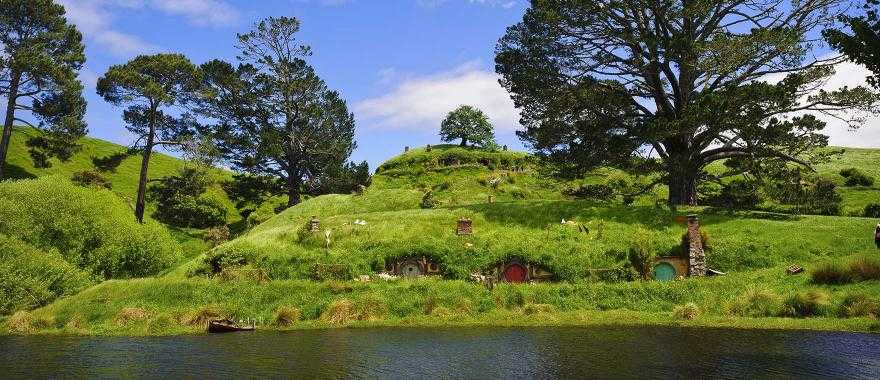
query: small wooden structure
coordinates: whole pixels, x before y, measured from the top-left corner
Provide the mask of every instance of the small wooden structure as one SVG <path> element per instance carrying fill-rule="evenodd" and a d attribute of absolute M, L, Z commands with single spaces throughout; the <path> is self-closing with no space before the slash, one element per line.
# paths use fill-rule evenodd
<path fill-rule="evenodd" d="M 555 276 L 549 269 L 539 264 L 529 262 L 525 260 L 517 259 L 512 259 L 499 263 L 492 267 L 487 273 L 489 277 L 496 279 L 500 282 L 514 283 L 537 282 L 544 282 L 554 280 Z"/>
<path fill-rule="evenodd" d="M 792 265 L 791 265 L 786 269 L 786 273 L 789 275 L 793 275 L 801 273 L 804 271 L 804 268 L 798 265 L 794 264 Z"/>
<path fill-rule="evenodd" d="M 398 259 L 386 262 L 386 272 L 396 276 L 409 277 L 416 277 L 441 275 L 441 267 L 439 263 L 430 257 L 424 256 L 416 256 Z"/>
<path fill-rule="evenodd" d="M 308 227 L 309 231 L 312 232 L 316 232 L 320 230 L 320 223 L 319 218 L 318 220 L 316 216 L 312 216 L 309 222 Z"/>
<path fill-rule="evenodd" d="M 472 220 L 468 218 L 460 218 L 457 223 L 456 234 L 460 236 L 463 235 L 473 235 Z"/>
<path fill-rule="evenodd" d="M 492 204 L 495 203 L 495 196 L 493 195 L 489 195 L 488 198 L 488 203 Z"/>

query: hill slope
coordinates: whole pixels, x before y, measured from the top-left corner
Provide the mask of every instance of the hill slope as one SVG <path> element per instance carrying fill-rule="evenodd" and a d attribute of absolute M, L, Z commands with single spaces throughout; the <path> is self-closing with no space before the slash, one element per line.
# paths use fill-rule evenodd
<path fill-rule="evenodd" d="M 370 187 L 360 195 L 327 195 L 308 200 L 255 227 L 245 235 L 183 265 L 162 278 L 108 282 L 33 312 L 29 319 L 56 321 L 45 331 L 103 334 L 159 334 L 199 332 L 205 315 L 275 320 L 278 315 L 296 310 L 293 327 L 368 325 L 454 325 L 461 324 L 538 325 L 604 323 L 682 323 L 672 317 L 675 307 L 692 302 L 704 314 L 693 325 L 871 330 L 880 327 L 869 318 L 838 319 L 845 300 L 857 295 L 877 300 L 880 294 L 876 281 L 830 286 L 812 284 L 808 275 L 785 276 L 785 267 L 797 263 L 812 270 L 826 263 L 840 263 L 877 252 L 871 238 L 875 220 L 860 217 L 788 215 L 759 212 L 726 213 L 704 208 L 680 209 L 674 212 L 654 201 L 662 198 L 662 190 L 639 198 L 633 206 L 571 199 L 561 191 L 577 183 L 604 182 L 627 174 L 604 170 L 576 183 L 564 183 L 543 176 L 541 169 L 525 155 L 512 152 L 489 153 L 442 146 L 429 152 L 417 148 L 380 166 Z M 676 254 L 684 228 L 680 218 L 687 213 L 699 213 L 711 247 L 706 257 L 711 268 L 728 272 L 728 276 L 665 282 L 623 281 L 630 266 L 624 252 L 639 244 L 658 254 Z M 819 319 L 743 318 L 731 314 L 742 302 L 750 303 L 756 293 L 780 310 L 782 301 L 808 290 L 821 292 L 833 301 L 822 306 Z M 472 272 L 484 271 L 513 257 L 546 267 L 560 283 L 529 285 L 501 284 L 490 290 L 466 280 Z M 382 272 L 390 261 L 424 255 L 439 263 L 442 277 L 386 282 L 356 283 L 353 279 Z M 878 151 L 854 150 L 840 160 L 819 168 L 830 177 L 842 167 L 861 167 L 868 172 Z M 116 323 L 125 309 L 142 308 L 147 318 L 128 324 Z M 474 235 L 456 236 L 455 225 L 462 216 L 473 220 Z M 431 191 L 438 203 L 432 208 L 421 208 L 425 192 Z M 319 218 L 321 232 L 310 232 L 306 227 L 313 216 Z M 867 196 L 851 204 L 873 200 L 875 188 L 862 190 Z M 598 269 L 612 269 L 619 277 L 605 278 Z M 70 327 L 71 322 L 86 319 L 85 327 Z M 760 316 L 780 315 L 777 310 Z"/>

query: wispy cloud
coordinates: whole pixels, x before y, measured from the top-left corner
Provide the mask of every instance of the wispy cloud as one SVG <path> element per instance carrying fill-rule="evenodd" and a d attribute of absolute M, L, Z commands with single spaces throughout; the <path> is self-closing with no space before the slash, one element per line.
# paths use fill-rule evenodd
<path fill-rule="evenodd" d="M 227 26 L 236 24 L 240 17 L 239 12 L 232 6 L 222 1 L 216 0 L 57 0 L 65 7 L 69 20 L 75 24 L 83 33 L 88 38 L 107 49 L 110 53 L 119 56 L 124 56 L 141 53 L 147 53 L 155 51 L 159 48 L 135 35 L 121 31 L 113 24 L 120 11 L 141 11 L 149 9 L 169 15 L 183 17 L 192 25 L 201 26 Z"/>
<path fill-rule="evenodd" d="M 824 133 L 829 136 L 831 145 L 840 146 L 874 148 L 880 148 L 880 115 L 871 115 L 865 118 L 864 123 L 854 130 L 846 123 L 836 118 L 824 115 L 816 115 L 827 123 Z M 868 86 L 866 79 L 872 73 L 863 66 L 850 62 L 846 62 L 835 66 L 836 73 L 830 77 L 823 87 L 826 91 L 832 91 L 845 87 Z"/>
<path fill-rule="evenodd" d="M 509 133 L 519 128 L 518 113 L 508 93 L 499 83 L 497 74 L 481 68 L 478 62 L 470 62 L 452 70 L 437 74 L 406 79 L 401 82 L 388 94 L 359 102 L 355 106 L 355 113 L 368 127 L 384 129 L 393 129 L 435 131 L 446 114 L 461 105 L 471 105 L 481 109 L 487 114 L 499 132 Z"/>

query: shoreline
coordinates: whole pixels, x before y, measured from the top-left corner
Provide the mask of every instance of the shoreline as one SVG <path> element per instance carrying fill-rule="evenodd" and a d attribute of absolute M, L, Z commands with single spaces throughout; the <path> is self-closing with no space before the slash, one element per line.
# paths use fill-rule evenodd
<path fill-rule="evenodd" d="M 439 318 L 429 316 L 347 322 L 343 324 L 335 324 L 324 321 L 303 321 L 293 326 L 285 327 L 269 324 L 257 325 L 256 333 L 280 333 L 293 331 L 392 328 L 434 329 L 439 328 L 560 328 L 647 327 L 699 329 L 748 330 L 880 334 L 880 320 L 868 318 L 784 318 L 780 317 L 752 318 L 708 315 L 689 320 L 676 319 L 669 313 L 649 313 L 619 310 L 606 311 L 580 311 L 540 313 L 526 315 L 515 311 L 498 311 L 482 315 Z M 10 337 L 15 336 L 45 337 L 50 336 L 75 337 L 139 337 L 209 336 L 205 329 L 191 326 L 170 326 L 162 330 L 151 330 L 149 321 L 122 326 L 116 332 L 99 325 L 97 329 L 49 328 L 26 334 L 12 333 L 6 327 L 8 316 L 3 322 L 4 328 L 0 332 L 0 336 Z"/>

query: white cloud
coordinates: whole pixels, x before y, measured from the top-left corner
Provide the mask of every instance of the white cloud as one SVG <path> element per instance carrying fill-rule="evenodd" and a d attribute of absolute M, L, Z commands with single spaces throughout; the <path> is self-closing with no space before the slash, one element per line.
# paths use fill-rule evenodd
<path fill-rule="evenodd" d="M 147 9 L 152 9 L 168 15 L 178 16 L 186 18 L 191 24 L 199 26 L 224 26 L 236 24 L 239 19 L 239 12 L 227 3 L 217 0 L 58 0 L 66 9 L 69 20 L 74 23 L 87 38 L 91 39 L 107 49 L 114 55 L 123 56 L 141 53 L 148 53 L 159 49 L 156 46 L 145 41 L 139 37 L 119 30 L 112 24 L 119 10 L 140 11 Z"/>
<path fill-rule="evenodd" d="M 508 93 L 498 82 L 499 77 L 495 73 L 481 69 L 476 62 L 472 62 L 450 71 L 438 74 L 407 79 L 398 84 L 396 88 L 386 95 L 362 101 L 355 105 L 355 114 L 373 128 L 437 131 L 442 120 L 446 114 L 461 105 L 472 105 L 484 111 L 500 133 L 509 133 L 519 128 L 518 113 Z"/>
<path fill-rule="evenodd" d="M 830 144 L 837 146 L 880 148 L 880 116 L 874 115 L 867 117 L 862 125 L 857 129 L 853 130 L 844 122 L 832 117 L 820 114 L 816 116 L 828 123 L 824 133 L 830 137 Z M 837 65 L 835 74 L 825 84 L 824 89 L 831 91 L 846 86 L 851 88 L 858 86 L 867 86 L 866 79 L 871 73 L 863 66 L 850 62 Z"/>

